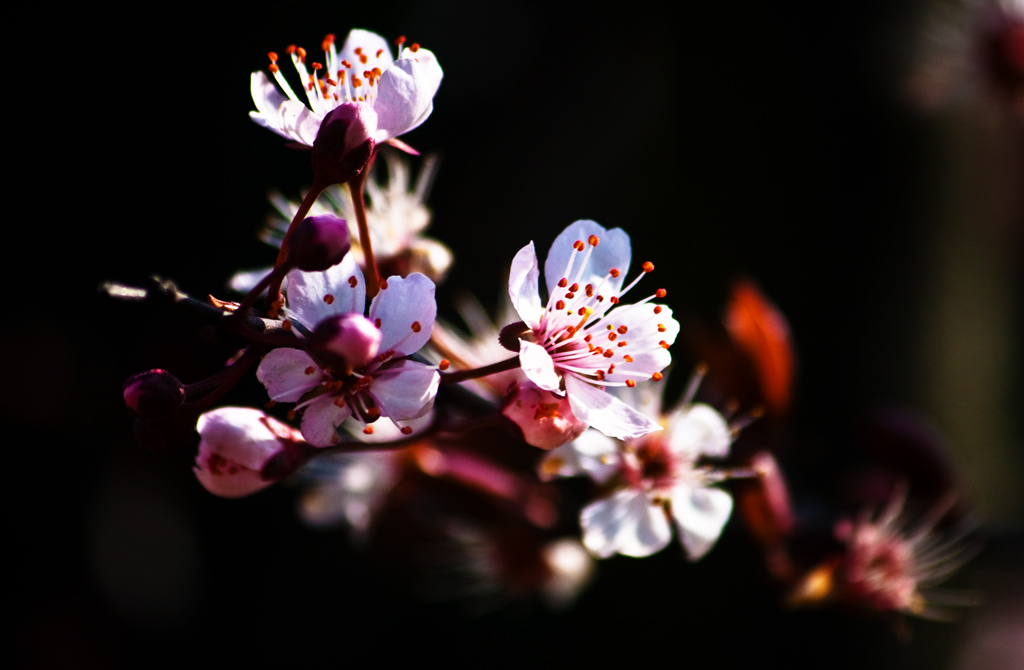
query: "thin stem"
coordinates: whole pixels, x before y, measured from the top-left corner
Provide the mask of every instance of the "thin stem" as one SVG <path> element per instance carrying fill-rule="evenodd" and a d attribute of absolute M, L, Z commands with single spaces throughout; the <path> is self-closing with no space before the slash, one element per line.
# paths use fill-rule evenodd
<path fill-rule="evenodd" d="M 438 422 L 423 431 L 391 441 L 381 442 L 368 442 L 352 441 L 315 449 L 310 456 L 310 459 L 329 454 L 392 450 L 404 448 L 425 440 L 431 440 L 436 444 L 459 437 L 469 432 L 498 425 L 503 421 L 503 417 L 499 414 L 481 417 L 466 422 L 454 428 L 443 428 Z"/>
<path fill-rule="evenodd" d="M 276 271 L 283 266 L 288 257 L 290 249 L 290 239 L 298 223 L 302 221 L 326 186 L 314 179 L 313 183 L 292 220 L 283 240 L 274 268 Z M 283 303 L 283 297 L 281 291 L 281 286 L 284 276 L 282 272 L 279 276 L 275 277 L 268 291 L 268 300 L 270 307 L 268 314 L 272 317 L 276 317 L 278 311 Z"/>
<path fill-rule="evenodd" d="M 506 360 L 479 368 L 464 370 L 448 373 L 441 373 L 441 383 L 455 383 L 486 376 L 515 369 L 520 367 L 520 358 L 516 356 Z"/>
<path fill-rule="evenodd" d="M 256 347 L 248 346 L 240 358 L 220 372 L 208 379 L 186 387 L 186 393 L 198 392 L 210 386 L 212 381 L 218 382 L 217 386 L 201 399 L 195 402 L 186 403 L 193 410 L 203 410 L 210 406 L 230 390 L 242 377 L 246 371 L 259 357 Z"/>
<path fill-rule="evenodd" d="M 365 261 L 367 274 L 366 281 L 366 291 L 367 298 L 373 298 L 379 290 L 380 277 L 372 247 L 365 208 L 364 187 L 373 157 L 361 172 L 348 183 L 349 191 L 351 196 L 359 230 L 360 244 Z"/>
<path fill-rule="evenodd" d="M 270 273 L 257 283 L 246 295 L 232 316 L 236 319 L 242 319 L 249 309 L 255 302 L 258 297 L 268 285 L 276 279 L 281 280 L 286 273 L 286 267 L 282 265 L 280 266 L 275 266 Z"/>

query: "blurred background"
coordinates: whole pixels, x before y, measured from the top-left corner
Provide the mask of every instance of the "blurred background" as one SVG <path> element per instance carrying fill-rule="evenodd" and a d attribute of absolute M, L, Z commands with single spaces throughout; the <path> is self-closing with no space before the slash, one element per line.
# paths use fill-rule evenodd
<path fill-rule="evenodd" d="M 12 270 L 8 292 L 17 320 L 2 335 L 13 371 L 2 411 L 11 426 L 13 551 L 25 566 L 14 578 L 20 634 L 17 655 L 29 667 L 176 667 L 198 661 L 253 665 L 445 659 L 494 665 L 712 660 L 729 668 L 781 661 L 792 667 L 994 668 L 1013 643 L 1024 664 L 1024 491 L 1022 315 L 1024 192 L 1024 113 L 988 75 L 975 45 L 984 12 L 978 4 L 871 1 L 853 6 L 816 3 L 704 3 L 681 10 L 639 2 L 604 11 L 589 3 L 558 5 L 394 2 L 379 6 L 218 10 L 167 4 L 153 21 L 86 6 L 36 24 L 56 27 L 25 32 L 37 116 L 19 114 L 13 133 L 38 138 L 38 151 L 24 157 L 18 200 L 30 193 L 37 215 L 22 217 L 11 255 L 45 249 L 37 270 Z M 628 230 L 637 263 L 651 259 L 677 313 L 715 324 L 736 277 L 751 277 L 788 318 L 799 363 L 791 439 L 805 489 L 825 498 L 864 450 L 872 418 L 895 410 L 933 427 L 953 464 L 963 498 L 981 516 L 984 550 L 950 585 L 987 592 L 986 601 L 951 625 L 911 620 L 912 642 L 901 641 L 887 620 L 834 611 L 790 611 L 737 522 L 704 561 L 689 565 L 676 545 L 652 558 L 604 560 L 594 583 L 565 613 L 517 602 L 483 616 L 469 616 L 463 603 L 418 598 L 406 581 L 350 547 L 343 533 L 309 530 L 295 517 L 295 492 L 282 485 L 240 502 L 217 499 L 200 488 L 190 470 L 193 453 L 151 454 L 136 445 L 120 389 L 124 378 L 149 368 L 166 368 L 188 383 L 210 375 L 236 347 L 175 314 L 106 299 L 95 290 L 104 279 L 141 284 L 151 273 L 173 278 L 186 293 L 228 297 L 224 284 L 235 270 L 269 264 L 276 253 L 254 236 L 270 212 L 268 190 L 295 197 L 311 180 L 308 157 L 250 121 L 249 73 L 293 42 L 315 52 L 325 33 L 343 36 L 351 26 L 408 38 L 434 51 L 446 74 L 429 121 L 402 139 L 442 161 L 428 201 L 434 216 L 430 234 L 451 246 L 457 260 L 440 294 L 440 313 L 451 316 L 453 288 L 471 289 L 490 307 L 505 289 L 507 262 L 530 239 L 544 250 L 563 227 L 580 217 Z M 263 390 L 252 380 L 225 398 L 231 404 L 261 404 Z M 679 366 L 691 366 L 693 357 L 677 345 Z"/>

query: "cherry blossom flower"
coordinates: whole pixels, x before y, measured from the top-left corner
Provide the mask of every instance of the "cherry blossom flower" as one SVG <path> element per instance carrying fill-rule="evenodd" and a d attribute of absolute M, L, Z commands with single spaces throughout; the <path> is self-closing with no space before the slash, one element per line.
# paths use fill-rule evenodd
<path fill-rule="evenodd" d="M 427 415 L 432 406 L 440 379 L 436 368 L 405 358 L 420 349 L 429 339 L 436 313 L 433 282 L 418 273 L 405 278 L 394 276 L 382 283 L 364 318 L 365 288 L 363 276 L 351 253 L 340 263 L 324 272 L 306 273 L 293 270 L 288 276 L 289 320 L 312 334 L 308 339 L 310 351 L 283 347 L 267 353 L 256 372 L 273 401 L 300 403 L 295 408 L 304 411 L 300 430 L 307 441 L 316 446 L 327 446 L 338 442 L 337 427 L 351 415 L 366 425 L 365 431 L 373 433 L 372 423 L 383 415 L 397 424 Z"/>
<path fill-rule="evenodd" d="M 196 428 L 201 438 L 194 469 L 197 479 L 210 492 L 221 497 L 234 498 L 250 495 L 274 483 L 274 478 L 264 479 L 260 473 L 270 460 L 286 452 L 300 450 L 301 438 L 297 431 L 256 409 L 240 407 L 223 407 L 200 415 Z"/>
<path fill-rule="evenodd" d="M 605 386 L 634 386 L 638 381 L 661 378 L 661 371 L 672 361 L 668 349 L 680 330 L 668 307 L 649 303 L 654 298 L 666 295 L 663 289 L 631 305 L 620 305 L 621 298 L 647 273 L 655 269 L 652 263 L 643 264 L 643 273 L 627 286 L 623 287 L 631 256 L 629 236 L 620 229 L 606 230 L 593 221 L 576 221 L 555 239 L 544 265 L 545 279 L 549 294 L 547 305 L 542 305 L 538 287 L 539 265 L 532 242 L 515 255 L 510 273 L 509 295 L 523 322 L 523 332 L 518 334 L 521 369 L 541 389 L 567 394 L 574 416 L 609 436 L 623 439 L 634 438 L 660 429 L 659 424 L 603 390 Z"/>
<path fill-rule="evenodd" d="M 398 59 L 393 61 L 389 45 L 380 35 L 364 30 L 354 29 L 348 35 L 340 52 L 336 48 L 333 35 L 327 35 L 322 44 L 325 54 L 323 63 L 313 62 L 307 67 L 307 54 L 303 48 L 289 47 L 287 54 L 302 80 L 309 106 L 304 104 L 288 83 L 277 64 L 278 54 L 270 53 L 270 70 L 280 89 L 261 71 L 251 74 L 251 91 L 257 110 L 249 114 L 255 122 L 299 144 L 311 147 L 316 139 L 321 123 L 330 112 L 342 104 L 357 103 L 364 108 L 360 116 L 375 143 L 389 142 L 422 124 L 433 110 L 432 100 L 444 75 L 433 53 L 414 44 L 406 47 L 400 43 Z"/>
<path fill-rule="evenodd" d="M 689 404 L 688 399 L 663 419 L 665 431 L 621 442 L 591 430 L 575 441 L 551 451 L 541 463 L 540 475 L 543 480 L 556 476 L 588 475 L 609 493 L 582 509 L 580 518 L 584 545 L 598 557 L 604 558 L 616 553 L 636 557 L 645 557 L 663 549 L 671 540 L 671 521 L 675 524 L 682 544 L 691 560 L 698 560 L 714 545 L 731 513 L 734 502 L 728 493 L 712 486 L 726 477 L 725 473 L 696 463 L 702 457 L 721 458 L 728 454 L 732 438 L 729 425 L 717 411 L 705 404 Z M 642 408 L 657 411 L 658 399 L 650 395 L 630 398 Z"/>

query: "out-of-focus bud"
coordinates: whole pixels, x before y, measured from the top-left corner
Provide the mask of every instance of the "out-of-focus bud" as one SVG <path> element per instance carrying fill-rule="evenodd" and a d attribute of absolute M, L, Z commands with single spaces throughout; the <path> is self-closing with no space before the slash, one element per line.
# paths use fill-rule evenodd
<path fill-rule="evenodd" d="M 131 377 L 123 384 L 123 395 L 126 405 L 144 419 L 164 419 L 169 417 L 179 409 L 185 400 L 184 386 L 172 374 L 160 369 L 154 369 Z"/>
<path fill-rule="evenodd" d="M 550 571 L 550 576 L 542 587 L 541 594 L 550 606 L 557 609 L 562 609 L 572 604 L 593 578 L 595 570 L 595 561 L 577 539 L 563 538 L 549 543 L 542 548 L 542 555 Z"/>
<path fill-rule="evenodd" d="M 317 136 L 312 146 L 312 163 L 316 181 L 325 185 L 345 183 L 361 172 L 370 160 L 375 146 L 373 136 L 377 129 L 377 115 L 369 104 L 362 102 L 348 102 L 340 105 L 330 112 L 321 123 Z"/>
<path fill-rule="evenodd" d="M 256 409 L 237 407 L 223 407 L 201 415 L 196 426 L 201 438 L 194 469 L 197 479 L 210 493 L 227 498 L 238 498 L 257 492 L 294 471 L 302 459 L 299 455 L 307 449 L 299 432 Z"/>
<path fill-rule="evenodd" d="M 381 331 L 370 321 L 358 313 L 350 313 L 326 319 L 318 324 L 308 340 L 309 352 L 327 367 L 335 368 L 339 372 L 347 372 L 367 365 L 377 355 L 382 336 Z"/>
<path fill-rule="evenodd" d="M 567 397 L 560 398 L 530 382 L 521 382 L 511 393 L 506 400 L 502 413 L 519 427 L 526 442 L 541 449 L 551 449 L 567 443 L 579 437 L 587 428 L 588 424 L 576 418 L 571 409 Z"/>
<path fill-rule="evenodd" d="M 289 249 L 288 264 L 305 272 L 322 272 L 341 262 L 351 247 L 350 235 L 346 221 L 332 215 L 328 214 L 304 218 L 294 230 Z"/>

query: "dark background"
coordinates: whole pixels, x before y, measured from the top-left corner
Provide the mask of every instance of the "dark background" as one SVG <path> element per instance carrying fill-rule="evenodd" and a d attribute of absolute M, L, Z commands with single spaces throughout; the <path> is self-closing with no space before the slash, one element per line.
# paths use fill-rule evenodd
<path fill-rule="evenodd" d="M 191 453 L 157 456 L 136 447 L 119 391 L 123 378 L 159 366 L 190 382 L 210 374 L 233 347 L 206 339 L 176 315 L 104 299 L 94 289 L 105 279 L 137 284 L 153 273 L 174 278 L 188 293 L 218 293 L 233 270 L 271 263 L 274 252 L 254 239 L 269 210 L 265 193 L 273 187 L 293 196 L 311 181 L 307 158 L 249 120 L 248 73 L 266 66 L 266 53 L 296 42 L 314 52 L 324 34 L 361 26 L 392 38 L 402 33 L 434 51 L 446 73 L 430 120 L 403 139 L 443 158 L 431 197 L 432 235 L 451 245 L 457 261 L 445 287 L 473 287 L 487 304 L 502 292 L 505 268 L 515 251 L 532 238 L 542 250 L 566 224 L 583 217 L 630 232 L 637 261 L 653 260 L 675 310 L 715 320 L 734 276 L 753 276 L 789 318 L 801 363 L 798 438 L 843 455 L 855 449 L 865 416 L 881 405 L 927 412 L 919 378 L 929 247 L 947 153 L 941 149 L 950 121 L 913 111 L 900 94 L 922 8 L 912 3 L 706 3 L 675 10 L 633 2 L 609 12 L 584 3 L 556 7 L 398 2 L 375 6 L 223 11 L 167 5 L 151 20 L 84 6 L 40 23 L 56 30 L 29 34 L 27 100 L 44 111 L 11 124 L 12 140 L 38 138 L 15 185 L 9 323 L 3 339 L 12 371 L 3 404 L 11 432 L 13 553 L 25 563 L 13 576 L 19 623 L 17 657 L 37 667 L 175 667 L 200 661 L 252 665 L 445 659 L 490 664 L 712 662 L 731 668 L 766 662 L 798 667 L 955 667 L 986 609 L 955 625 L 913 621 L 914 643 L 901 644 L 886 621 L 784 609 L 748 541 L 732 526 L 708 559 L 691 566 L 675 546 L 648 560 L 611 559 L 573 610 L 556 615 L 528 603 L 474 619 L 457 603 L 424 603 L 336 534 L 307 530 L 295 517 L 292 492 L 282 486 L 241 502 L 206 495 L 190 472 Z M 1020 506 L 996 507 L 987 551 L 959 582 L 962 587 L 1020 587 L 1012 567 L 1020 558 Z M 226 399 L 235 404 L 263 402 L 254 383 Z M 1020 380 L 1020 349 L 1000 364 Z M 1015 271 L 1009 305 L 1019 314 L 1020 270 Z"/>

